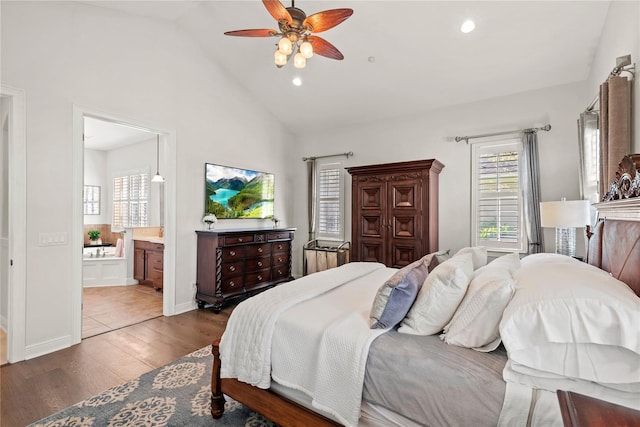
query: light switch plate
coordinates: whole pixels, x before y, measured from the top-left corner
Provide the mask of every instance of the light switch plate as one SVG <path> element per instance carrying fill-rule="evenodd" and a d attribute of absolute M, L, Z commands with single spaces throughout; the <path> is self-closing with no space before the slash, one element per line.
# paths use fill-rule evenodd
<path fill-rule="evenodd" d="M 67 241 L 67 232 L 47 232 L 45 233 L 39 233 L 39 246 L 47 246 L 62 245 L 66 245 Z"/>

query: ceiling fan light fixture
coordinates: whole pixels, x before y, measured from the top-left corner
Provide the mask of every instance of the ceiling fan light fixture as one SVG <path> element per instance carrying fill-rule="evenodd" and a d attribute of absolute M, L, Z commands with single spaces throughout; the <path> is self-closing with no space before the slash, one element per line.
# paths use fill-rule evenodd
<path fill-rule="evenodd" d="M 299 52 L 294 56 L 294 67 L 300 69 L 305 68 L 306 64 L 306 60 L 304 56 Z"/>
<path fill-rule="evenodd" d="M 278 47 L 279 51 L 286 55 L 290 55 L 293 51 L 293 45 L 290 39 L 286 36 L 286 35 L 282 37 L 278 43 Z"/>
<path fill-rule="evenodd" d="M 312 58 L 313 54 L 313 48 L 311 43 L 307 41 L 305 41 L 300 45 L 299 50 L 300 54 L 306 59 Z"/>
<path fill-rule="evenodd" d="M 274 56 L 274 60 L 276 65 L 278 66 L 282 66 L 286 65 L 287 61 L 287 55 L 278 49 L 275 53 Z"/>

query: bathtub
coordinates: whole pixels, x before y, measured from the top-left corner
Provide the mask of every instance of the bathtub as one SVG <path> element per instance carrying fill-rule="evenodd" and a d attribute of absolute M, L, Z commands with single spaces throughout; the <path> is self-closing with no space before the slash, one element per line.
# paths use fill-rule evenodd
<path fill-rule="evenodd" d="M 89 247 L 83 249 L 83 287 L 88 287 L 111 286 L 137 284 L 137 281 L 128 277 L 127 257 L 114 257 L 115 247 L 107 247 L 93 248 Z M 95 253 L 99 248 L 100 254 Z"/>

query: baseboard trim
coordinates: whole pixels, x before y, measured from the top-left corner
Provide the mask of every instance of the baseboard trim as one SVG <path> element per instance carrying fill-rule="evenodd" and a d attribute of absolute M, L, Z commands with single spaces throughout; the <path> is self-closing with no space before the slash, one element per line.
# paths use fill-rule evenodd
<path fill-rule="evenodd" d="M 58 338 L 31 345 L 27 345 L 25 349 L 25 360 L 27 360 L 41 356 L 47 354 L 70 347 L 73 344 L 71 334 L 63 337 Z"/>
<path fill-rule="evenodd" d="M 173 315 L 177 315 L 183 313 L 196 309 L 197 307 L 195 302 L 187 302 L 189 303 L 184 303 L 174 306 L 174 311 Z"/>

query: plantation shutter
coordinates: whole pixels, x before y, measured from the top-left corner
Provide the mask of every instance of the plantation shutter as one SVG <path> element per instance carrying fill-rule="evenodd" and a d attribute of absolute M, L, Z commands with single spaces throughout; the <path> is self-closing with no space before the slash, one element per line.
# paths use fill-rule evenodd
<path fill-rule="evenodd" d="M 473 237 L 474 245 L 485 246 L 492 250 L 523 250 L 522 201 L 519 188 L 520 172 L 519 156 L 521 142 L 511 140 L 507 142 L 479 144 L 474 144 L 474 218 Z"/>
<path fill-rule="evenodd" d="M 337 164 L 319 166 L 318 175 L 318 225 L 317 230 L 319 238 L 338 239 L 342 239 L 343 222 L 342 207 L 342 169 Z"/>
<path fill-rule="evenodd" d="M 148 173 L 140 173 L 125 176 L 115 177 L 113 183 L 113 228 L 136 227 L 141 227 L 148 226 L 149 221 L 148 214 L 149 184 L 149 180 Z"/>

